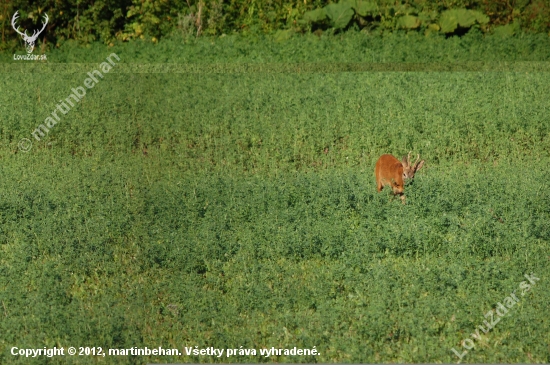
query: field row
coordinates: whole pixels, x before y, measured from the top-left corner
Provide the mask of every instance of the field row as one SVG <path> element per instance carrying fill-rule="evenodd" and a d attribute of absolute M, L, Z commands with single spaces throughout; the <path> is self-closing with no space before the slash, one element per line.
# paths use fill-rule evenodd
<path fill-rule="evenodd" d="M 58 48 L 48 49 L 35 54 L 46 53 L 48 63 L 87 63 L 100 62 L 107 55 L 113 52 L 121 56 L 122 62 L 145 64 L 174 63 L 178 64 L 233 63 L 251 62 L 260 64 L 265 63 L 319 62 L 386 63 L 416 63 L 495 62 L 529 61 L 548 62 L 550 58 L 550 37 L 546 34 L 529 34 L 521 33 L 513 37 L 502 37 L 494 35 L 468 34 L 462 37 L 426 36 L 414 33 L 377 35 L 358 32 L 348 32 L 334 36 L 298 35 L 282 41 L 271 36 L 263 35 L 211 37 L 184 40 L 180 37 L 164 38 L 157 44 L 138 40 L 126 43 L 118 42 L 111 47 L 98 42 L 83 46 L 74 41 L 67 41 Z M 32 64 L 33 62 L 13 61 L 13 52 L 0 52 L 0 63 L 15 63 Z M 25 54 L 24 43 L 20 42 L 22 46 L 14 53 Z"/>
<path fill-rule="evenodd" d="M 427 72 L 393 73 L 265 74 L 108 74 L 63 116 L 58 110 L 61 119 L 41 141 L 36 141 L 30 134 L 57 110 L 60 101 L 65 100 L 75 87 L 83 87 L 87 74 L 63 74 L 52 77 L 48 74 L 9 74 L 0 82 L 13 93 L 0 95 L 0 105 L 4 123 L 0 126 L 4 151 L 16 151 L 19 139 L 28 138 L 35 142 L 31 155 L 47 149 L 59 154 L 85 156 L 143 154 L 188 171 L 212 170 L 274 174 L 279 171 L 312 170 L 350 166 L 370 168 L 381 153 L 402 154 L 412 150 L 427 159 L 429 164 L 465 163 L 547 158 L 550 150 L 550 125 L 548 121 L 550 73 L 472 72 L 431 73 Z"/>

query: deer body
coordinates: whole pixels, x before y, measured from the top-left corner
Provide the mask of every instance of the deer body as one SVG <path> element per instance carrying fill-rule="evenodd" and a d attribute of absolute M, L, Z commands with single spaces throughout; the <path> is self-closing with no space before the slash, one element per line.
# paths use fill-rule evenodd
<path fill-rule="evenodd" d="M 375 167 L 375 171 L 378 193 L 382 190 L 385 185 L 390 185 L 395 195 L 403 193 L 404 188 L 403 169 L 402 163 L 392 155 L 388 154 L 384 154 L 378 160 Z"/>
<path fill-rule="evenodd" d="M 392 155 L 388 154 L 382 155 L 378 160 L 375 167 L 375 173 L 378 192 L 382 191 L 385 185 L 389 185 L 392 189 L 394 195 L 400 195 L 404 204 L 404 188 L 405 180 L 414 178 L 415 172 L 422 168 L 425 160 L 419 161 L 419 155 L 414 164 L 410 164 L 410 151 L 408 156 L 403 156 L 402 162 Z"/>

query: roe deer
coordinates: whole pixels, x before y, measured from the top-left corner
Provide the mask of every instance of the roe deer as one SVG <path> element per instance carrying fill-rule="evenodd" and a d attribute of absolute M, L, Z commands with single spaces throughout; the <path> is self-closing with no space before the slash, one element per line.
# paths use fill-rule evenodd
<path fill-rule="evenodd" d="M 425 161 L 419 161 L 419 154 L 414 164 L 410 164 L 410 157 L 411 151 L 408 155 L 403 157 L 402 161 L 400 161 L 392 155 L 388 154 L 382 155 L 378 160 L 375 167 L 375 173 L 378 193 L 382 190 L 385 185 L 388 185 L 392 188 L 394 195 L 401 195 L 402 202 L 405 203 L 405 198 L 403 194 L 404 190 L 404 185 L 405 179 L 412 179 L 417 171 L 421 169 Z"/>

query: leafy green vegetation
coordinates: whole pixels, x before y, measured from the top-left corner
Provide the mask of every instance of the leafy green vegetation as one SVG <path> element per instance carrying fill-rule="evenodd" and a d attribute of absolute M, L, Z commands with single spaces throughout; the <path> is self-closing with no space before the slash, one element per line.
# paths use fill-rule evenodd
<path fill-rule="evenodd" d="M 372 28 L 374 24 L 392 29 L 415 29 L 421 26 L 427 34 L 441 30 L 445 34 L 454 33 L 458 27 L 465 29 L 478 25 L 485 25 L 489 23 L 489 18 L 480 11 L 460 8 L 456 9 L 444 10 L 439 17 L 437 11 L 425 10 L 420 11 L 407 5 L 402 5 L 400 9 L 391 11 L 390 17 L 382 15 L 376 3 L 359 0 L 342 0 L 337 3 L 330 3 L 324 7 L 306 12 L 302 21 L 305 24 L 313 23 L 322 24 L 328 22 L 333 29 L 343 29 L 348 27 L 354 17 L 357 24 L 365 28 Z M 375 22 L 368 22 L 369 17 Z"/>
<path fill-rule="evenodd" d="M 17 141 L 29 135 L 55 108 L 113 49 L 99 46 L 51 55 L 62 61 L 86 60 L 87 64 L 5 64 L 1 65 L 0 133 L 0 363 L 66 363 L 66 358 L 19 359 L 10 354 L 11 347 L 96 346 L 111 348 L 191 346 L 226 348 L 317 347 L 321 356 L 237 357 L 78 357 L 74 363 L 225 362 L 456 362 L 453 352 L 485 320 L 484 315 L 532 273 L 541 279 L 487 335 L 488 342 L 468 352 L 463 362 L 547 362 L 550 327 L 545 317 L 550 296 L 550 185 L 546 168 L 550 163 L 550 73 L 543 62 L 516 62 L 507 66 L 504 61 L 545 61 L 548 54 L 536 37 L 513 38 L 499 43 L 470 36 L 413 43 L 410 38 L 357 38 L 342 36 L 342 48 L 326 49 L 331 40 L 310 38 L 244 44 L 239 38 L 228 39 L 234 46 L 202 41 L 169 55 L 177 64 L 155 64 L 160 50 L 175 43 L 131 44 L 116 51 L 124 62 L 114 68 L 27 154 L 18 150 Z M 426 165 L 406 187 L 406 206 L 385 191 L 376 193 L 373 166 L 382 152 L 400 156 L 411 150 L 426 159 Z M 478 70 L 436 72 L 429 68 L 414 72 L 350 71 L 337 61 L 364 62 L 370 46 L 392 62 L 426 60 L 431 48 L 439 61 L 480 61 Z M 252 60 L 257 69 L 242 69 L 242 60 Z M 463 51 L 486 48 L 485 54 Z M 445 59 L 443 49 L 455 50 Z"/>
<path fill-rule="evenodd" d="M 37 46 L 43 52 L 59 47 L 69 39 L 88 44 L 97 40 L 107 44 L 139 39 L 155 42 L 164 37 L 175 36 L 187 39 L 203 36 L 219 36 L 237 33 L 248 35 L 285 33 L 332 32 L 347 29 L 362 29 L 368 33 L 394 32 L 400 30 L 419 32 L 423 34 L 441 33 L 448 35 L 463 35 L 470 30 L 507 36 L 520 32 L 547 34 L 550 30 L 550 6 L 546 0 L 490 0 L 458 0 L 450 2 L 439 0 L 413 0 L 409 1 L 377 0 L 342 0 L 338 1 L 316 0 L 311 1 L 291 0 L 269 1 L 243 0 L 119 0 L 42 0 L 29 3 L 23 0 L 5 1 L 0 7 L 1 50 L 8 49 L 12 52 L 21 46 L 21 40 L 11 25 L 12 16 L 17 10 L 21 15 L 17 23 L 24 29 L 36 29 L 43 20 L 44 13 L 50 17 L 45 33 L 41 35 Z"/>

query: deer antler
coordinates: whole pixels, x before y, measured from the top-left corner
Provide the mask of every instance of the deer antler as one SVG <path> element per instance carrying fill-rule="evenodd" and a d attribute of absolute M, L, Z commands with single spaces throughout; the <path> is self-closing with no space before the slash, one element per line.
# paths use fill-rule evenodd
<path fill-rule="evenodd" d="M 419 159 L 419 155 L 418 153 L 417 158 L 414 164 L 413 165 L 416 170 L 417 165 L 418 167 Z"/>
<path fill-rule="evenodd" d="M 46 21 L 42 23 L 43 25 L 42 29 L 38 32 L 36 36 L 38 36 L 45 28 L 48 23 L 49 19 L 48 15 L 45 12 L 44 17 L 44 21 Z"/>
<path fill-rule="evenodd" d="M 12 23 L 11 23 L 14 30 L 19 34 L 24 37 L 25 41 L 35 41 L 38 36 L 45 28 L 49 20 L 48 14 L 44 14 L 44 20 L 42 29 L 39 31 L 34 30 L 32 36 L 28 36 L 26 32 L 27 30 L 23 33 L 19 30 L 19 26 L 16 27 L 16 21 L 19 17 L 18 12 L 17 10 L 16 12 L 12 18 Z"/>
<path fill-rule="evenodd" d="M 12 18 L 12 22 L 11 23 L 14 30 L 19 34 L 25 37 L 28 37 L 27 33 L 26 35 L 26 31 L 25 29 L 25 33 L 20 32 L 18 28 L 19 28 L 17 25 L 17 28 L 15 23 L 18 17 L 18 11 L 16 11 L 16 12 Z"/>
<path fill-rule="evenodd" d="M 47 15 L 48 14 L 44 14 L 44 18 L 45 22 L 43 22 L 43 26 L 41 30 L 36 33 L 38 31 L 33 31 L 33 35 L 30 37 L 29 38 L 33 41 L 37 40 L 36 39 L 45 28 L 48 22 L 49 18 Z"/>

